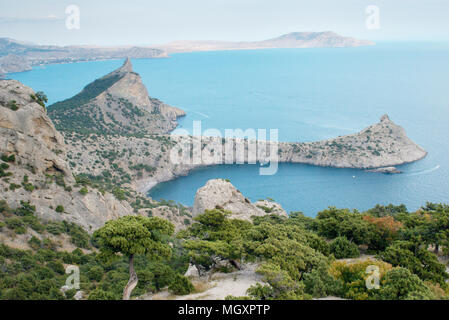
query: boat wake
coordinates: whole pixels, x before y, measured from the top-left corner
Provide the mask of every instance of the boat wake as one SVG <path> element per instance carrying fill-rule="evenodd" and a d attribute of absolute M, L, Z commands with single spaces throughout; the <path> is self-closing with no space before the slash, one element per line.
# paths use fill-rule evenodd
<path fill-rule="evenodd" d="M 200 112 L 194 111 L 194 113 L 199 115 L 207 119 L 211 118 L 209 116 L 205 114 Z"/>
<path fill-rule="evenodd" d="M 440 165 L 438 165 L 432 168 L 428 169 L 426 169 L 422 170 L 408 173 L 405 175 L 410 176 L 414 176 L 418 175 L 427 174 L 435 171 L 439 169 L 440 167 Z"/>

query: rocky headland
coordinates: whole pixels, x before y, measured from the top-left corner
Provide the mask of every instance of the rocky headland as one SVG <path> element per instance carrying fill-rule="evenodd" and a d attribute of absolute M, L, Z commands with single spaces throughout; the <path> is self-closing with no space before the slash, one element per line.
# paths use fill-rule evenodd
<path fill-rule="evenodd" d="M 166 110 L 175 110 L 168 116 L 155 118 L 153 113 L 147 121 L 123 112 L 126 104 L 117 104 L 112 107 L 108 106 L 114 100 L 127 100 L 134 106 L 148 105 L 148 101 L 152 101 L 140 79 L 132 70 L 131 62 L 127 61 L 124 66 L 105 77 L 110 77 L 117 73 L 133 78 L 132 85 L 127 81 L 121 80 L 103 91 L 79 108 L 83 113 L 79 115 L 77 110 L 69 107 L 73 98 L 67 100 L 67 110 L 58 109 L 59 103 L 49 107 L 49 114 L 63 133 L 67 143 L 71 169 L 78 173 L 90 167 L 90 174 L 100 175 L 115 164 L 131 176 L 126 185 L 135 190 L 144 193 L 159 183 L 187 174 L 193 169 L 205 166 L 229 163 L 226 158 L 231 157 L 233 163 L 251 163 L 255 159 L 259 161 L 297 163 L 340 168 L 374 169 L 391 167 L 419 160 L 426 156 L 427 152 L 408 137 L 404 129 L 395 123 L 386 115 L 382 116 L 379 122 L 353 134 L 316 142 L 277 142 L 258 141 L 240 138 L 198 137 L 166 134 L 176 126 L 175 117 L 185 114 L 180 110 L 164 105 L 159 116 L 168 114 Z M 187 161 L 173 162 L 171 156 L 181 149 L 188 153 Z M 192 157 L 194 146 L 199 146 L 200 156 L 196 158 Z M 91 116 L 92 110 L 99 110 L 97 115 Z M 116 116 L 108 117 L 109 112 L 115 112 Z M 112 120 L 120 118 L 119 125 Z M 93 125 L 87 126 L 88 121 Z M 129 91 L 124 90 L 129 86 Z M 146 108 L 151 113 L 151 108 Z"/>
<path fill-rule="evenodd" d="M 31 89 L 14 80 L 4 80 L 0 82 L 0 101 L 2 112 L 0 116 L 0 154 L 16 158 L 4 171 L 13 174 L 0 180 L 3 191 L 1 197 L 16 205 L 22 201 L 31 201 L 36 204 L 40 215 L 48 219 L 69 219 L 90 231 L 102 225 L 106 220 L 128 214 L 139 214 L 161 216 L 172 220 L 178 229 L 185 227 L 195 215 L 205 210 L 217 207 L 232 211 L 236 216 L 248 220 L 250 215 L 262 215 L 269 213 L 287 214 L 279 205 L 266 200 L 252 203 L 247 199 L 228 182 L 223 180 L 213 180 L 198 191 L 194 207 L 190 209 L 170 201 L 157 202 L 148 198 L 144 193 L 157 184 L 187 174 L 195 168 L 226 163 L 229 155 L 235 164 L 257 159 L 267 159 L 268 166 L 281 162 L 301 163 L 313 165 L 374 170 L 381 172 L 396 172 L 391 167 L 418 160 L 426 156 L 426 151 L 408 138 L 403 128 L 397 125 L 385 114 L 379 122 L 357 133 L 318 142 L 269 142 L 238 138 L 199 137 L 172 135 L 168 133 L 177 126 L 176 119 L 186 113 L 154 98 L 150 97 L 138 74 L 133 71 L 131 62 L 128 58 L 122 67 L 86 86 L 82 92 L 71 98 L 48 107 L 48 112 Z M 199 146 L 200 158 L 187 157 L 187 161 L 174 162 L 172 156 L 187 146 L 188 155 L 194 145 Z M 57 213 L 53 207 L 56 203 L 64 208 L 64 213 Z"/>

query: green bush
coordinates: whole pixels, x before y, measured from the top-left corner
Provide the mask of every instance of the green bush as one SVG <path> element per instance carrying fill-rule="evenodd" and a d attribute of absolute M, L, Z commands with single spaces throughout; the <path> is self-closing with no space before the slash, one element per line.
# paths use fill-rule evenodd
<path fill-rule="evenodd" d="M 1 156 L 1 160 L 5 162 L 14 163 L 15 161 L 15 155 L 13 154 L 9 156 L 5 155 L 3 155 Z"/>
<path fill-rule="evenodd" d="M 118 300 L 118 296 L 117 298 L 113 293 L 101 290 L 103 289 L 98 289 L 93 290 L 89 295 L 88 300 Z"/>
<path fill-rule="evenodd" d="M 187 295 L 194 291 L 194 287 L 189 279 L 183 275 L 177 274 L 171 283 L 168 288 L 171 293 L 178 295 Z"/>
<path fill-rule="evenodd" d="M 6 218 L 5 222 L 8 228 L 14 230 L 14 232 L 18 234 L 22 234 L 26 233 L 26 230 L 24 222 L 19 218 L 17 217 Z"/>
<path fill-rule="evenodd" d="M 55 209 L 55 211 L 59 213 L 63 213 L 65 210 L 63 206 L 62 205 L 58 205 Z"/>
<path fill-rule="evenodd" d="M 359 250 L 357 245 L 351 242 L 345 237 L 336 237 L 330 244 L 330 252 L 334 255 L 336 259 L 353 258 L 358 257 L 360 254 Z"/>
<path fill-rule="evenodd" d="M 376 298 L 383 300 L 432 300 L 436 297 L 420 278 L 405 268 L 394 268 L 386 273 L 382 280 L 382 284 L 379 289 Z"/>
<path fill-rule="evenodd" d="M 32 237 L 28 242 L 31 247 L 36 250 L 40 248 L 42 244 L 40 240 L 37 237 L 33 236 Z"/>
<path fill-rule="evenodd" d="M 10 101 L 9 101 L 7 105 L 8 107 L 9 108 L 14 111 L 16 111 L 20 108 L 17 105 L 17 101 L 13 100 L 12 100 Z"/>
<path fill-rule="evenodd" d="M 59 223 L 53 222 L 49 222 L 45 227 L 46 231 L 54 235 L 59 235 L 65 232 L 64 226 L 63 226 Z"/>
<path fill-rule="evenodd" d="M 88 272 L 88 276 L 90 280 L 94 280 L 95 281 L 100 282 L 104 274 L 104 269 L 100 266 L 93 266 Z"/>

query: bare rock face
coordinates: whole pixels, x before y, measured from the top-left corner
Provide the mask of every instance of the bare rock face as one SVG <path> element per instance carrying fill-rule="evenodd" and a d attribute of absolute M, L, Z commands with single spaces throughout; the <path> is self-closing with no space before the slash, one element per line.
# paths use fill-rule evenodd
<path fill-rule="evenodd" d="M 259 200 L 253 204 L 255 205 L 255 206 L 263 210 L 268 214 L 276 214 L 282 216 L 287 216 L 287 212 L 283 209 L 281 205 L 275 202 L 267 200 Z"/>
<path fill-rule="evenodd" d="M 66 150 L 63 138 L 56 130 L 52 122 L 46 114 L 45 108 L 40 105 L 30 97 L 35 94 L 33 90 L 14 80 L 4 80 L 0 82 L 0 105 L 1 109 L 0 118 L 0 153 L 8 155 L 15 155 L 16 159 L 23 165 L 27 166 L 38 173 L 62 172 L 68 180 L 74 180 L 65 161 Z"/>
<path fill-rule="evenodd" d="M 263 209 L 250 202 L 250 200 L 244 197 L 241 192 L 236 189 L 230 182 L 222 179 L 216 179 L 212 180 L 209 180 L 204 187 L 200 188 L 197 192 L 195 198 L 193 210 L 193 217 L 202 214 L 206 210 L 216 209 L 214 208 L 223 209 L 232 212 L 231 218 L 246 220 L 251 220 L 251 216 L 262 216 L 270 214 Z M 274 210 L 270 213 L 281 215 L 286 217 L 288 215 L 282 210 Z M 276 208 L 281 208 L 279 204 L 275 204 Z"/>
<path fill-rule="evenodd" d="M 119 201 L 112 195 L 108 193 L 102 194 L 95 190 L 89 190 L 88 194 L 82 195 L 79 191 L 79 187 L 75 186 L 75 180 L 66 160 L 66 147 L 63 139 L 46 113 L 45 108 L 33 99 L 34 91 L 15 80 L 0 80 L 0 155 L 13 156 L 14 161 L 9 161 L 5 170 L 9 175 L 4 179 L 0 179 L 0 200 L 5 200 L 11 208 L 16 208 L 24 201 L 36 206 L 36 215 L 44 220 L 67 221 L 76 223 L 91 232 L 100 227 L 108 220 L 113 219 L 129 214 L 133 214 L 133 210 L 127 201 Z M 58 212 L 54 209 L 59 206 L 63 206 L 63 212 Z"/>

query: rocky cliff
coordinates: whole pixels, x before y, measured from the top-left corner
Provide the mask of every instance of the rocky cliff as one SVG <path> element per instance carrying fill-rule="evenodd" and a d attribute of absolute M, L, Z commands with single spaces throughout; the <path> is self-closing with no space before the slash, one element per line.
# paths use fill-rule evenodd
<path fill-rule="evenodd" d="M 84 134 L 129 135 L 156 133 L 167 133 L 177 126 L 176 118 L 186 114 L 181 110 L 167 105 L 157 99 L 150 97 L 139 75 L 133 71 L 131 62 L 128 58 L 122 67 L 88 85 L 76 96 L 49 106 L 49 115 L 55 123 L 58 130 L 68 132 L 75 132 Z"/>
<path fill-rule="evenodd" d="M 263 216 L 269 214 L 276 214 L 287 217 L 286 213 L 279 204 L 266 200 L 253 203 L 247 198 L 228 181 L 221 179 L 216 179 L 207 181 L 206 185 L 199 189 L 198 190 L 195 196 L 193 211 L 193 216 L 201 214 L 205 212 L 205 210 L 218 209 L 223 209 L 232 212 L 231 218 L 251 221 L 251 216 Z"/>
<path fill-rule="evenodd" d="M 14 80 L 0 80 L 0 153 L 2 157 L 0 175 L 0 200 L 6 200 L 8 205 L 15 208 L 20 205 L 21 201 L 29 202 L 36 207 L 36 214 L 45 220 L 66 221 L 74 222 L 91 231 L 103 225 L 105 221 L 124 215 L 134 213 L 129 203 L 119 201 L 110 193 L 103 193 L 93 190 L 84 195 L 79 192 L 81 187 L 76 184 L 71 170 L 66 162 L 66 148 L 61 134 L 57 132 L 45 109 L 36 99 L 33 90 Z M 61 206 L 60 210 L 56 210 L 56 206 Z"/>

